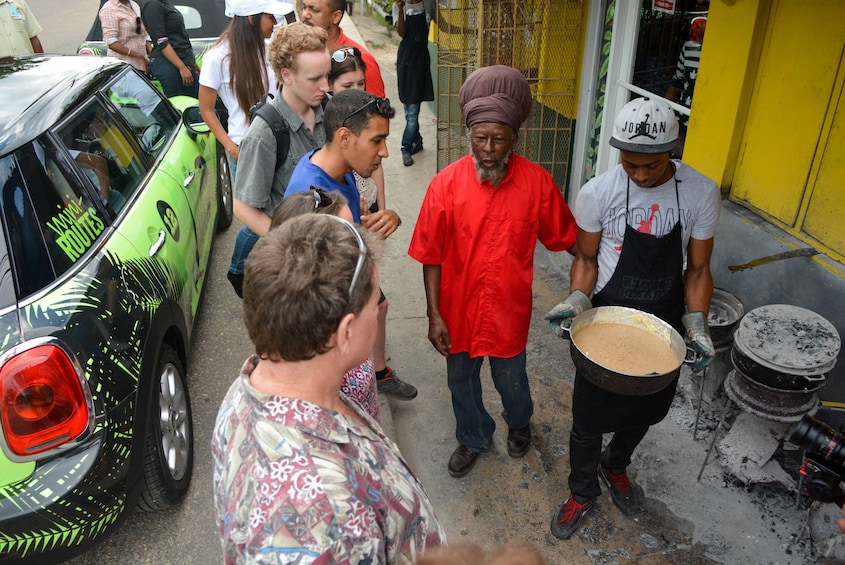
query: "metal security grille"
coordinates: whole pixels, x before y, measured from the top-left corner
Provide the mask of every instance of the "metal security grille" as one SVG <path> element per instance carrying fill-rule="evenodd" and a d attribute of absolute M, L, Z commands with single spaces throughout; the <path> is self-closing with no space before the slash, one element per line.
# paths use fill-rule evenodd
<path fill-rule="evenodd" d="M 437 163 L 439 171 L 469 152 L 469 145 L 458 103 L 459 89 L 468 75 L 479 67 L 499 64 L 513 67 L 523 72 L 530 83 L 535 102 L 532 114 L 521 129 L 517 152 L 548 169 L 559 185 L 565 187 L 569 171 L 572 135 L 576 110 L 577 74 L 580 64 L 582 11 L 586 9 L 583 2 L 562 0 L 439 0 L 438 12 L 437 97 L 438 136 Z"/>

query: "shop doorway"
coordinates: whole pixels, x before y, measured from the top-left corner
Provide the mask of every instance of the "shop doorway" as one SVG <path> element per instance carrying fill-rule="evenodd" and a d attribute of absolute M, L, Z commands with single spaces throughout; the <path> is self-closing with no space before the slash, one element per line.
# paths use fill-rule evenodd
<path fill-rule="evenodd" d="M 636 2 L 619 2 L 613 0 L 591 3 L 580 93 L 580 100 L 572 163 L 573 171 L 569 193 L 574 196 L 581 185 L 594 176 L 616 165 L 619 153 L 608 146 L 608 141 L 612 133 L 613 116 L 631 99 L 643 96 L 656 96 L 667 100 L 676 112 L 682 125 L 681 140 L 676 151 L 678 157 L 682 156 L 687 123 L 692 110 L 695 86 L 710 2 L 699 0 L 640 0 Z"/>

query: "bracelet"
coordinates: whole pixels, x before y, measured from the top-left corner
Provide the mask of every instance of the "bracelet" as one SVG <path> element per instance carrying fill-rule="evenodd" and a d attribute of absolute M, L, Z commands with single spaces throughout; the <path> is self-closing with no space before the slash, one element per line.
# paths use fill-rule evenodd
<path fill-rule="evenodd" d="M 128 56 L 131 57 L 132 57 L 132 50 L 130 49 L 128 49 Z"/>

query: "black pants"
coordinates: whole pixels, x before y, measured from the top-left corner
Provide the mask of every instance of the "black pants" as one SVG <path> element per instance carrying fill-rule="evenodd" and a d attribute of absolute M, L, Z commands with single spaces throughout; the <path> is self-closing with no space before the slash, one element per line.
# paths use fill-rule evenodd
<path fill-rule="evenodd" d="M 631 456 L 648 431 L 649 426 L 645 426 L 622 430 L 614 432 L 612 439 L 606 450 L 602 454 L 602 438 L 603 434 L 584 431 L 574 423 L 570 435 L 570 460 L 571 470 L 569 478 L 569 485 L 571 493 L 583 499 L 593 499 L 599 496 L 601 492 L 598 476 L 598 465 L 616 471 L 624 470 L 631 462 Z"/>

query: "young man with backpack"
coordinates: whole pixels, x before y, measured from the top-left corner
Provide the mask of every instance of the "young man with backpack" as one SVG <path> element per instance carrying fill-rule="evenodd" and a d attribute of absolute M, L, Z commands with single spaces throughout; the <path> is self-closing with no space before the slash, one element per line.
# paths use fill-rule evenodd
<path fill-rule="evenodd" d="M 331 64 L 326 31 L 299 23 L 284 26 L 274 33 L 268 48 L 268 58 L 281 88 L 277 95 L 254 114 L 239 147 L 238 171 L 234 193 L 234 213 L 246 226 L 238 233 L 227 277 L 241 297 L 245 260 L 258 238 L 269 231 L 272 213 L 282 198 L 295 166 L 301 157 L 312 149 L 322 146 L 326 139 L 321 103 L 329 89 L 327 77 Z M 273 119 L 270 108 L 283 120 Z M 280 146 L 283 154 L 278 154 Z"/>

